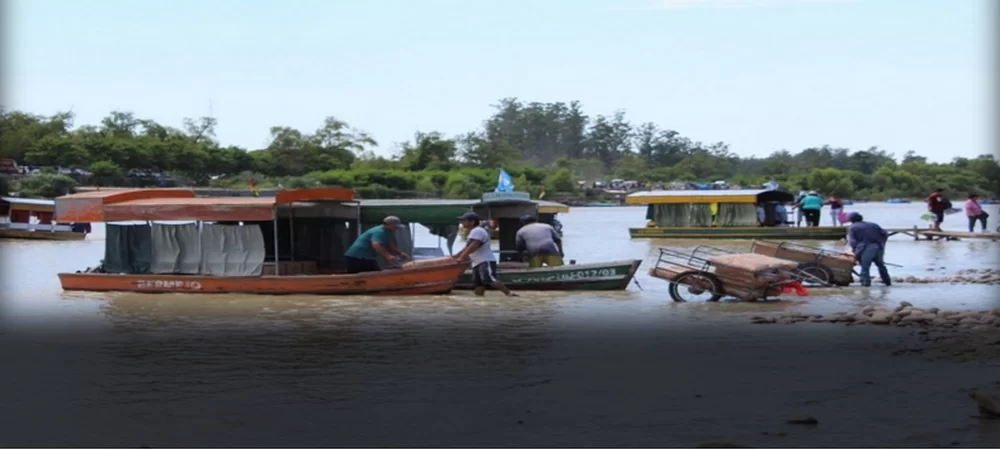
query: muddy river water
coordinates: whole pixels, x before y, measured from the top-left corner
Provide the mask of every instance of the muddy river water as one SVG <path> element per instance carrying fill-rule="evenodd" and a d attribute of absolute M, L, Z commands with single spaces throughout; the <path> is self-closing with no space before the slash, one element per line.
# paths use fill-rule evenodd
<path fill-rule="evenodd" d="M 526 293 L 512 300 L 494 292 L 481 299 L 466 292 L 415 298 L 63 293 L 55 274 L 96 264 L 103 255 L 103 226 L 84 242 L 1 241 L 0 370 L 0 435 L 6 446 L 696 446 L 711 440 L 754 446 L 1000 446 L 1000 421 L 980 420 L 967 393 L 972 389 L 1000 389 L 1000 363 L 988 360 L 967 362 L 931 361 L 916 355 L 893 356 L 893 350 L 913 339 L 912 330 L 831 324 L 751 325 L 748 317 L 765 313 L 797 311 L 819 313 L 895 305 L 904 300 L 925 308 L 988 309 L 998 306 L 996 285 L 900 284 L 890 287 L 828 289 L 771 303 L 672 303 L 665 282 L 646 276 L 658 246 L 691 247 L 702 244 L 745 250 L 747 242 L 672 242 L 629 239 L 627 228 L 643 224 L 644 208 L 575 208 L 563 217 L 567 257 L 582 262 L 644 257 L 636 285 L 621 293 Z M 901 236 L 891 239 L 886 260 L 904 266 L 890 269 L 895 277 L 949 276 L 968 269 L 1000 268 L 1000 243 L 987 240 L 928 242 Z M 847 207 L 888 228 L 918 225 L 922 205 L 864 204 Z M 964 230 L 964 216 L 949 216 L 945 229 Z M 818 426 L 788 425 L 788 419 L 815 416 Z M 418 245 L 437 239 L 418 232 Z M 995 205 L 986 209 L 1000 218 Z"/>

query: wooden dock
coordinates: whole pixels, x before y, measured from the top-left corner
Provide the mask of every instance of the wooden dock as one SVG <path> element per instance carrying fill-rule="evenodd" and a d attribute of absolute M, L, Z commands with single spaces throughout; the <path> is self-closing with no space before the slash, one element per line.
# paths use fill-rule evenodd
<path fill-rule="evenodd" d="M 994 241 L 1000 240 L 1000 233 L 994 232 L 988 232 L 974 233 L 959 231 L 933 231 L 928 228 L 920 228 L 915 226 L 911 228 L 904 228 L 886 229 L 890 237 L 899 234 L 913 237 L 916 240 L 942 240 L 957 241 L 963 239 L 986 239 Z"/>

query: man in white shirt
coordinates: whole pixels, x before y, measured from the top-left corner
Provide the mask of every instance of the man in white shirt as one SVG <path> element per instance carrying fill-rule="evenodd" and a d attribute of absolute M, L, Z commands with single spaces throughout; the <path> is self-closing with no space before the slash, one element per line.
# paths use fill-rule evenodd
<path fill-rule="evenodd" d="M 472 267 L 475 291 L 476 296 L 483 296 L 488 285 L 501 291 L 508 296 L 518 296 L 509 290 L 497 277 L 497 261 L 490 247 L 491 240 L 488 232 L 480 226 L 481 219 L 475 212 L 469 212 L 459 217 L 462 227 L 469 230 L 466 246 L 457 254 L 452 257 L 461 260 L 469 259 Z"/>

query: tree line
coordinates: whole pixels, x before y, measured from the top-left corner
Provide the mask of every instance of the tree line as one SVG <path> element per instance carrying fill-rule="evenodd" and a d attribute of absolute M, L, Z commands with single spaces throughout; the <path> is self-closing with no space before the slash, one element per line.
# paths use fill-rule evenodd
<path fill-rule="evenodd" d="M 794 152 L 782 149 L 762 158 L 737 156 L 724 142 L 702 143 L 656 123 L 631 124 L 623 111 L 590 117 L 579 102 L 527 103 L 511 98 L 501 99 L 479 129 L 451 137 L 438 132 L 420 132 L 387 157 L 373 153 L 378 144 L 372 136 L 335 117 L 326 117 L 317 129 L 310 132 L 284 126 L 271 127 L 269 145 L 257 150 L 222 144 L 215 137 L 215 118 L 183 119 L 180 129 L 114 110 L 98 124 L 74 127 L 72 112 L 43 116 L 0 109 L 0 156 L 31 166 L 85 169 L 90 174 L 75 181 L 106 186 L 148 185 L 158 183 L 147 174 L 170 173 L 183 184 L 244 188 L 252 177 L 261 188 L 324 185 L 353 187 L 364 197 L 411 195 L 454 197 L 477 197 L 495 186 L 499 167 L 514 175 L 517 190 L 576 192 L 579 182 L 617 178 L 640 181 L 648 185 L 723 180 L 735 185 L 758 186 L 773 179 L 789 190 L 808 188 L 852 198 L 922 197 L 939 186 L 957 195 L 970 191 L 991 197 L 1000 196 L 1000 165 L 992 154 L 971 158 L 957 157 L 947 163 L 932 163 L 911 150 L 899 157 L 876 147 L 854 150 L 823 145 Z M 64 176 L 49 174 L 33 181 L 21 180 L 21 193 L 49 194 L 70 188 Z"/>

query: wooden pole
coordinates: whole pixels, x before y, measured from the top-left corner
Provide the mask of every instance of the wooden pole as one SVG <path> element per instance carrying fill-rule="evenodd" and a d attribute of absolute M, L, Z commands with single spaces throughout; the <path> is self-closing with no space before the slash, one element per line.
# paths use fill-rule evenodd
<path fill-rule="evenodd" d="M 290 237 L 290 257 L 292 261 L 295 261 L 295 257 L 294 232 L 294 206 L 290 210 L 289 221 L 290 231 L 289 229 Z"/>
<path fill-rule="evenodd" d="M 275 275 L 280 276 L 279 244 L 278 231 L 278 208 L 276 204 L 273 208 L 274 219 L 273 222 L 274 251 Z"/>

